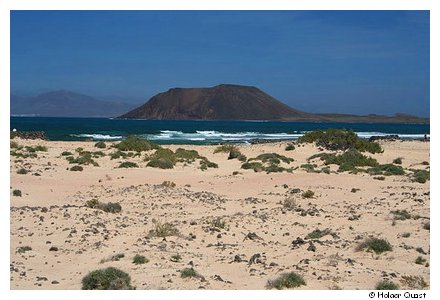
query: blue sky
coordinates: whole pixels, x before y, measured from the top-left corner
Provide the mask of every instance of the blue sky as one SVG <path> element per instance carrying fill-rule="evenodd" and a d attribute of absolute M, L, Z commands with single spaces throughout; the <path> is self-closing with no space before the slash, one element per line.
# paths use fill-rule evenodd
<path fill-rule="evenodd" d="M 390 114 L 398 112 L 429 116 L 429 11 L 186 11 L 12 11 L 11 16 L 11 91 L 20 94 L 35 94 L 46 91 L 64 89 L 104 98 L 115 98 L 130 102 L 143 102 L 158 93 L 173 87 L 206 87 L 224 83 L 231 83 L 256 86 L 271 95 L 295 108 L 311 112 L 327 112 L 365 114 L 371 113 Z"/>

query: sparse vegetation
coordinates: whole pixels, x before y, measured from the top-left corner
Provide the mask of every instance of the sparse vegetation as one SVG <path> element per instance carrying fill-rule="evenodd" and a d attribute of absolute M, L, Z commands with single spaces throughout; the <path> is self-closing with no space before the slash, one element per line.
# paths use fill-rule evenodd
<path fill-rule="evenodd" d="M 219 145 L 214 151 L 214 155 L 216 153 L 221 153 L 219 152 L 226 153 L 230 153 L 232 151 L 239 151 L 237 147 L 233 145 L 229 144 Z"/>
<path fill-rule="evenodd" d="M 72 156 L 67 156 L 66 159 L 70 164 L 87 165 L 99 166 L 99 164 L 93 160 L 92 155 L 92 153 L 87 151 L 82 151 L 82 149 L 79 153 L 79 157 L 75 158 Z"/>
<path fill-rule="evenodd" d="M 245 162 L 247 159 L 247 157 L 241 153 L 238 149 L 234 149 L 229 152 L 228 160 L 233 159 L 238 159 L 240 161 Z"/>
<path fill-rule="evenodd" d="M 172 255 L 170 259 L 170 261 L 175 262 L 180 262 L 182 259 L 181 255 L 177 254 L 176 255 Z"/>
<path fill-rule="evenodd" d="M 127 161 L 126 162 L 122 162 L 118 167 L 119 168 L 137 168 L 139 167 L 136 163 Z"/>
<path fill-rule="evenodd" d="M 73 154 L 71 152 L 67 151 L 63 151 L 61 154 L 61 156 L 72 156 Z"/>
<path fill-rule="evenodd" d="M 394 220 L 404 220 L 411 219 L 411 214 L 406 210 L 395 210 L 390 212 L 394 215 L 393 216 Z"/>
<path fill-rule="evenodd" d="M 304 198 L 313 198 L 314 194 L 314 192 L 310 190 L 308 190 L 304 192 L 302 194 L 303 199 Z"/>
<path fill-rule="evenodd" d="M 186 268 L 182 270 L 181 271 L 181 277 L 184 278 L 198 278 L 201 276 L 192 268 Z"/>
<path fill-rule="evenodd" d="M 402 285 L 409 287 L 409 289 L 417 290 L 426 288 L 429 286 L 422 276 L 407 275 L 403 275 L 401 278 L 400 283 L 401 281 Z"/>
<path fill-rule="evenodd" d="M 413 170 L 412 180 L 419 183 L 425 183 L 426 181 L 430 179 L 430 172 L 426 170 Z"/>
<path fill-rule="evenodd" d="M 380 254 L 387 251 L 392 251 L 392 247 L 390 243 L 386 240 L 385 239 L 373 238 L 368 238 L 368 239 L 361 243 L 357 246 L 356 250 L 361 251 L 363 250 L 368 251 L 372 251 L 376 253 L 376 254 Z"/>
<path fill-rule="evenodd" d="M 297 207 L 297 203 L 295 198 L 291 196 L 290 196 L 286 198 L 283 203 L 283 207 L 287 208 L 288 209 L 295 209 Z"/>
<path fill-rule="evenodd" d="M 154 224 L 154 228 L 153 229 L 149 231 L 149 237 L 165 237 L 178 235 L 179 231 L 173 224 L 169 223 L 162 223 L 158 221 L 157 220 Z"/>
<path fill-rule="evenodd" d="M 306 285 L 304 278 L 300 275 L 294 272 L 289 272 L 291 273 L 286 273 L 281 275 L 276 279 L 267 283 L 268 288 L 275 288 L 279 290 L 283 289 L 284 288 L 292 288 L 299 287 L 303 285 Z"/>
<path fill-rule="evenodd" d="M 12 193 L 13 196 L 18 197 L 22 197 L 22 193 L 21 190 L 15 189 L 14 189 Z"/>
<path fill-rule="evenodd" d="M 142 255 L 136 254 L 134 258 L 133 259 L 133 263 L 137 265 L 142 264 L 148 263 L 149 261 L 146 257 Z"/>
<path fill-rule="evenodd" d="M 263 162 L 264 163 L 268 162 L 272 164 L 278 164 L 282 161 L 288 164 L 289 164 L 294 161 L 294 159 L 275 153 L 266 153 L 258 155 L 256 158 L 252 158 L 247 161 L 259 160 Z"/>
<path fill-rule="evenodd" d="M 174 188 L 176 185 L 174 182 L 170 181 L 163 181 L 161 185 L 161 186 L 170 188 Z"/>
<path fill-rule="evenodd" d="M 150 167 L 164 169 L 171 169 L 174 167 L 174 163 L 170 160 L 166 159 L 152 159 L 147 163 L 147 167 Z"/>
<path fill-rule="evenodd" d="M 368 140 L 360 139 L 354 132 L 350 130 L 336 129 L 329 129 L 324 131 L 320 130 L 309 132 L 304 135 L 298 139 L 298 142 L 303 143 L 315 143 L 317 147 L 322 147 L 328 150 L 340 150 L 355 149 L 362 152 L 379 153 L 383 151 L 379 144 L 375 142 L 369 142 Z"/>
<path fill-rule="evenodd" d="M 401 165 L 402 163 L 402 159 L 403 158 L 399 157 L 393 160 L 393 164 L 397 164 Z"/>
<path fill-rule="evenodd" d="M 29 171 L 23 168 L 19 168 L 21 169 L 17 170 L 17 174 L 19 174 L 23 175 L 28 173 Z"/>
<path fill-rule="evenodd" d="M 70 171 L 83 171 L 83 167 L 78 165 L 76 165 L 72 167 L 71 166 Z"/>
<path fill-rule="evenodd" d="M 205 157 L 201 157 L 203 158 L 200 161 L 200 169 L 203 171 L 208 169 L 209 168 L 218 168 L 218 164 L 215 163 L 210 161 Z"/>
<path fill-rule="evenodd" d="M 216 218 L 210 221 L 211 228 L 212 227 L 221 229 L 225 229 L 226 227 L 226 223 L 222 218 L 218 217 L 219 218 Z"/>
<path fill-rule="evenodd" d="M 331 235 L 332 234 L 331 230 L 327 228 L 327 229 L 322 230 L 318 229 L 316 229 L 309 233 L 306 237 L 306 238 L 311 239 L 319 239 L 327 235 Z"/>
<path fill-rule="evenodd" d="M 111 203 L 113 202 L 103 203 L 100 202 L 96 199 L 93 199 L 86 201 L 86 206 L 90 208 L 103 210 L 104 212 L 117 213 L 121 212 L 122 208 L 120 204 L 118 203 Z"/>
<path fill-rule="evenodd" d="M 421 256 L 418 256 L 415 261 L 415 264 L 421 265 L 425 264 L 427 260 Z"/>
<path fill-rule="evenodd" d="M 243 164 L 242 164 L 241 168 L 244 169 L 251 169 L 255 171 L 256 172 L 260 172 L 264 170 L 264 166 L 259 162 L 247 162 Z"/>
<path fill-rule="evenodd" d="M 373 179 L 381 181 L 384 181 L 385 179 L 385 177 L 383 176 L 376 176 L 378 177 L 373 177 Z"/>
<path fill-rule="evenodd" d="M 142 139 L 133 135 L 129 135 L 126 140 L 122 141 L 114 146 L 116 148 L 119 150 L 124 151 L 131 151 L 140 152 L 152 150 L 161 148 L 158 145 L 148 140 L 144 139 Z"/>
<path fill-rule="evenodd" d="M 19 253 L 24 253 L 28 251 L 30 251 L 33 249 L 29 246 L 21 246 L 17 248 L 16 252 Z"/>
<path fill-rule="evenodd" d="M 82 290 L 117 290 L 134 289 L 131 285 L 131 279 L 129 275 L 125 272 L 113 267 L 109 267 L 105 269 L 96 270 L 89 273 L 82 279 Z"/>
<path fill-rule="evenodd" d="M 367 169 L 367 172 L 371 175 L 383 175 L 387 176 L 396 175 L 405 175 L 405 171 L 404 170 L 401 166 L 397 166 L 392 164 L 382 164 L 384 165 L 379 165 L 375 167 Z"/>
<path fill-rule="evenodd" d="M 110 158 L 113 159 L 118 159 L 122 157 L 124 159 L 128 157 L 128 154 L 119 150 L 117 151 L 116 151 L 112 153 L 110 153 Z"/>
<path fill-rule="evenodd" d="M 112 255 L 111 257 L 107 258 L 101 260 L 100 263 L 103 263 L 111 261 L 121 261 L 119 260 L 125 257 L 125 254 L 121 253 L 117 253 L 119 254 Z"/>
<path fill-rule="evenodd" d="M 399 288 L 400 287 L 396 284 L 390 281 L 386 280 L 385 280 L 378 283 L 375 288 L 377 290 L 398 290 Z"/>
<path fill-rule="evenodd" d="M 285 150 L 286 151 L 290 151 L 295 150 L 295 146 L 291 143 L 290 143 L 286 145 Z"/>
<path fill-rule="evenodd" d="M 95 146 L 96 148 L 105 149 L 106 147 L 106 146 L 105 142 L 101 141 L 100 141 L 96 143 L 95 142 Z"/>

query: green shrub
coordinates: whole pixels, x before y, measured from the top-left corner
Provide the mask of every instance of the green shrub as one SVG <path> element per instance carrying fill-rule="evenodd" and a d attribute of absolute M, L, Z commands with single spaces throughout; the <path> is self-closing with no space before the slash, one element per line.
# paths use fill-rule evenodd
<path fill-rule="evenodd" d="M 18 170 L 17 169 L 17 174 L 23 174 L 21 175 L 26 174 L 29 172 L 29 171 L 23 168 L 22 168 Z"/>
<path fill-rule="evenodd" d="M 174 164 L 173 165 L 176 163 L 177 159 L 175 154 L 172 150 L 164 148 L 158 148 L 154 153 L 150 155 L 145 157 L 145 161 L 158 160 L 165 160 L 170 161 Z"/>
<path fill-rule="evenodd" d="M 200 157 L 199 153 L 195 150 L 187 150 L 182 148 L 178 148 L 175 152 L 175 156 L 179 162 L 184 162 L 191 163 L 200 158 Z"/>
<path fill-rule="evenodd" d="M 314 192 L 310 190 L 308 190 L 304 192 L 302 194 L 303 199 L 304 198 L 312 198 L 314 196 Z"/>
<path fill-rule="evenodd" d="M 298 139 L 298 142 L 303 143 L 314 143 L 318 146 L 330 150 L 339 150 L 356 149 L 362 152 L 379 153 L 383 151 L 379 144 L 375 142 L 369 142 L 368 140 L 360 139 L 354 132 L 350 130 L 334 129 L 329 129 L 325 131 L 318 130 L 306 133 Z"/>
<path fill-rule="evenodd" d="M 226 227 L 226 222 L 219 217 L 214 219 L 210 222 L 211 227 L 222 229 L 225 229 Z"/>
<path fill-rule="evenodd" d="M 412 180 L 419 183 L 424 183 L 428 180 L 430 179 L 430 172 L 426 170 L 414 170 L 413 175 L 413 176 Z"/>
<path fill-rule="evenodd" d="M 399 286 L 391 281 L 386 280 L 378 283 L 375 288 L 377 290 L 399 290 Z"/>
<path fill-rule="evenodd" d="M 133 135 L 129 135 L 126 140 L 123 141 L 115 145 L 114 147 L 122 151 L 131 151 L 140 152 L 147 151 L 160 148 L 158 145 L 148 140 L 142 139 Z"/>
<path fill-rule="evenodd" d="M 173 224 L 169 223 L 167 223 L 155 222 L 154 227 L 153 229 L 149 231 L 149 237 L 165 237 L 178 235 L 179 231 Z"/>
<path fill-rule="evenodd" d="M 112 267 L 109 267 L 105 269 L 96 270 L 89 273 L 82 279 L 82 290 L 109 290 L 116 289 L 120 290 L 127 289 L 133 289 L 131 285 L 131 280 L 130 276 L 126 273 L 116 268 Z"/>
<path fill-rule="evenodd" d="M 61 154 L 61 156 L 70 156 L 73 154 L 71 152 L 67 151 L 63 151 Z"/>
<path fill-rule="evenodd" d="M 86 201 L 86 204 L 85 205 L 90 208 L 98 208 L 100 203 L 97 199 L 93 199 Z"/>
<path fill-rule="evenodd" d="M 100 141 L 96 143 L 95 146 L 96 148 L 105 149 L 106 147 L 106 146 L 105 142 L 101 141 Z"/>
<path fill-rule="evenodd" d="M 95 158 L 103 157 L 107 155 L 103 152 L 101 151 L 94 151 L 96 152 L 92 152 L 92 156 Z"/>
<path fill-rule="evenodd" d="M 300 167 L 306 171 L 308 173 L 314 173 L 316 172 L 315 167 L 318 165 L 314 164 L 306 163 L 308 164 L 302 164 Z"/>
<path fill-rule="evenodd" d="M 394 220 L 404 220 L 411 219 L 411 214 L 405 210 L 395 210 L 390 212 L 394 215 Z"/>
<path fill-rule="evenodd" d="M 97 163 L 93 160 L 92 155 L 90 152 L 86 151 L 87 152 L 80 152 L 79 156 L 76 158 L 75 158 L 71 156 L 67 156 L 66 159 L 70 164 L 87 165 L 91 164 L 95 166 L 99 166 L 98 163 Z"/>
<path fill-rule="evenodd" d="M 286 145 L 285 150 L 286 151 L 290 151 L 295 150 L 295 146 L 292 144 L 290 143 Z"/>
<path fill-rule="evenodd" d="M 83 167 L 78 165 L 76 165 L 72 167 L 71 166 L 70 171 L 83 171 Z"/>
<path fill-rule="evenodd" d="M 205 157 L 202 157 L 201 161 L 200 159 L 200 169 L 203 170 L 203 171 L 208 169 L 209 168 L 218 168 L 218 164 L 215 163 L 210 161 Z"/>
<path fill-rule="evenodd" d="M 159 168 L 164 169 L 171 169 L 174 167 L 174 163 L 172 161 L 165 159 L 152 159 L 147 163 L 147 167 Z"/>
<path fill-rule="evenodd" d="M 383 176 L 376 176 L 378 177 L 373 177 L 373 179 L 383 181 L 385 180 L 385 177 Z"/>
<path fill-rule="evenodd" d="M 119 203 L 115 203 L 109 202 L 105 204 L 102 204 L 102 203 L 97 207 L 100 209 L 104 211 L 104 212 L 117 213 L 121 212 L 122 208 L 120 204 Z"/>
<path fill-rule="evenodd" d="M 111 153 L 110 154 L 110 158 L 113 159 L 119 159 L 121 156 L 124 160 L 128 155 L 126 153 L 119 150 L 118 151 Z"/>
<path fill-rule="evenodd" d="M 366 171 L 371 175 L 383 175 L 387 176 L 396 175 L 405 175 L 405 171 L 404 170 L 401 166 L 397 166 L 392 164 L 382 164 L 384 165 L 379 165 L 373 168 L 370 168 Z"/>
<path fill-rule="evenodd" d="M 422 276 L 408 275 L 402 275 L 400 282 L 404 285 L 409 287 L 409 289 L 415 290 L 424 289 L 428 287 L 429 285 L 424 279 Z"/>
<path fill-rule="evenodd" d="M 380 254 L 387 251 L 392 251 L 392 247 L 390 243 L 387 240 L 383 239 L 373 238 L 369 238 L 357 246 L 357 250 L 360 251 L 364 250 L 369 251 L 373 251 L 377 254 Z"/>
<path fill-rule="evenodd" d="M 181 271 L 181 277 L 184 278 L 197 278 L 201 276 L 192 268 L 186 268 L 182 270 Z"/>
<path fill-rule="evenodd" d="M 415 265 L 416 264 L 422 265 L 425 264 L 427 260 L 421 256 L 418 256 L 415 261 Z"/>
<path fill-rule="evenodd" d="M 306 285 L 306 283 L 302 276 L 294 272 L 284 274 L 280 275 L 277 279 L 268 282 L 268 287 L 271 288 L 275 288 L 279 290 L 283 289 L 284 288 L 292 288 L 299 287 L 303 285 Z"/>
<path fill-rule="evenodd" d="M 176 185 L 174 182 L 170 181 L 163 181 L 161 185 L 162 186 L 170 188 L 174 188 Z"/>
<path fill-rule="evenodd" d="M 313 230 L 315 231 L 310 232 L 307 236 L 308 239 L 319 239 L 324 236 L 332 234 L 331 230 L 329 229 L 320 230 L 318 229 Z"/>
<path fill-rule="evenodd" d="M 402 164 L 402 159 L 403 158 L 399 157 L 393 160 L 393 164 L 400 164 L 398 165 Z"/>
<path fill-rule="evenodd" d="M 243 156 L 244 156 L 237 148 L 236 149 L 232 149 L 229 153 L 228 158 L 228 160 L 232 159 L 236 159 L 236 158 L 238 159 L 242 157 Z"/>
<path fill-rule="evenodd" d="M 226 153 L 230 153 L 232 151 L 239 151 L 237 147 L 233 145 L 229 144 L 225 144 L 217 147 L 214 151 L 214 153 L 220 153 L 218 152 Z"/>
<path fill-rule="evenodd" d="M 250 161 L 255 160 L 259 160 L 265 163 L 267 162 L 275 164 L 279 164 L 281 160 L 282 161 L 289 164 L 294 161 L 294 159 L 275 153 L 266 153 L 258 155 L 256 158 L 252 158 L 248 160 Z"/>
<path fill-rule="evenodd" d="M 171 255 L 170 261 L 175 262 L 180 262 L 182 259 L 181 255 L 177 254 L 172 256 Z"/>
<path fill-rule="evenodd" d="M 19 190 L 15 189 L 14 191 L 13 189 L 12 195 L 18 197 L 22 197 L 22 193 L 21 190 Z"/>
<path fill-rule="evenodd" d="M 149 261 L 146 257 L 142 255 L 136 254 L 134 258 L 133 259 L 133 263 L 137 265 L 140 264 L 144 264 L 149 262 Z"/>
<path fill-rule="evenodd" d="M 255 171 L 256 172 L 260 172 L 264 170 L 264 166 L 259 162 L 247 162 L 243 164 L 242 164 L 241 168 L 244 169 L 251 169 Z"/>
<path fill-rule="evenodd" d="M 119 168 L 137 168 L 139 167 L 136 163 L 127 161 L 126 162 L 122 162 L 118 167 Z"/>

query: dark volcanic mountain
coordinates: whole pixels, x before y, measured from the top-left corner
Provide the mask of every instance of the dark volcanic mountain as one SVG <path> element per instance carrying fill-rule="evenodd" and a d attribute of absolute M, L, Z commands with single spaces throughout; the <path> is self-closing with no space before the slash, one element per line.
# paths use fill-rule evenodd
<path fill-rule="evenodd" d="M 27 115 L 59 117 L 115 117 L 135 107 L 135 105 L 98 100 L 92 97 L 68 91 L 54 91 L 52 92 L 44 93 L 34 97 L 26 97 L 14 95 L 11 95 L 11 115 Z"/>
<path fill-rule="evenodd" d="M 307 117 L 308 114 L 293 109 L 254 87 L 241 86 L 237 85 L 227 85 L 223 84 L 210 88 L 174 88 L 164 93 L 160 93 L 152 98 L 145 104 L 123 115 L 121 118 L 155 119 L 172 120 L 271 120 L 285 120 L 293 117 L 301 119 Z"/>
<path fill-rule="evenodd" d="M 312 114 L 296 110 L 279 101 L 255 87 L 226 84 L 222 84 L 211 88 L 174 88 L 156 95 L 143 105 L 119 117 L 119 118 L 138 119 L 181 120 L 267 120 L 290 121 L 331 122 L 341 122 L 408 123 L 428 123 L 429 119 L 409 115 L 397 114 L 393 117 L 388 116 L 374 115 L 360 116 L 344 114 Z"/>

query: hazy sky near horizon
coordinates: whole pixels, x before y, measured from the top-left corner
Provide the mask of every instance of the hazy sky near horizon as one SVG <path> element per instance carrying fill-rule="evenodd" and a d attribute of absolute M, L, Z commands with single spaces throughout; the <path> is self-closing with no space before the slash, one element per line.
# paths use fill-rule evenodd
<path fill-rule="evenodd" d="M 367 114 L 371 113 L 388 114 L 400 112 L 429 117 L 429 11 L 12 11 L 11 16 L 11 93 L 34 94 L 46 91 L 64 89 L 102 98 L 118 98 L 127 102 L 144 102 L 152 96 L 173 87 L 208 87 L 223 83 L 230 83 L 256 86 L 281 101 L 295 108 L 310 112 L 325 112 Z"/>

